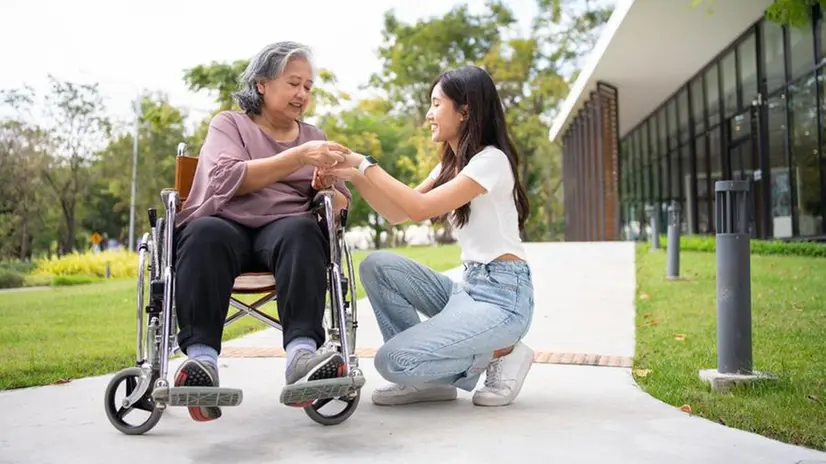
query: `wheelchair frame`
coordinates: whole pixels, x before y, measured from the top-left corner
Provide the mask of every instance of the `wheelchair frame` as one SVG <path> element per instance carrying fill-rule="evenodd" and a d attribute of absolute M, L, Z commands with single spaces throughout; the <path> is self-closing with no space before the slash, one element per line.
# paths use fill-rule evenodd
<path fill-rule="evenodd" d="M 179 143 L 176 161 L 176 185 L 174 189 L 164 189 L 161 194 L 165 214 L 160 218 L 154 208 L 149 208 L 150 231 L 143 235 L 138 246 L 136 364 L 116 373 L 107 386 L 105 394 L 105 410 L 110 423 L 125 435 L 139 435 L 151 430 L 159 421 L 167 406 L 227 407 L 240 405 L 243 395 L 240 389 L 221 387 L 171 387 L 168 379 L 170 358 L 181 352 L 177 342 L 177 320 L 175 308 L 175 264 L 173 258 L 175 217 L 189 191 L 194 170 L 187 174 L 184 163 L 196 164 L 198 159 L 186 156 L 186 144 Z M 319 349 L 339 351 L 344 361 L 344 375 L 340 378 L 304 383 L 299 386 L 286 386 L 313 397 L 313 404 L 302 408 L 310 418 L 321 425 L 335 425 L 349 418 L 357 408 L 364 379 L 355 353 L 357 321 L 356 293 L 352 257 L 344 237 L 347 218 L 346 208 L 336 219 L 333 204 L 334 193 L 330 190 L 322 190 L 314 197 L 312 210 L 322 226 L 326 227 L 330 259 L 327 263 L 327 290 L 330 301 L 325 305 L 324 324 L 327 342 Z M 277 302 L 277 284 L 270 273 L 245 273 L 236 279 L 230 301 L 236 312 L 226 317 L 224 328 L 247 314 L 274 329 L 283 330 L 280 321 L 259 310 L 268 302 Z M 135 426 L 123 422 L 124 416 L 136 408 L 150 413 L 149 419 Z M 318 410 L 334 399 L 341 399 L 345 404 L 344 410 L 332 415 L 326 415 Z M 249 305 L 233 296 L 240 293 L 266 293 L 263 297 Z M 115 393 L 121 382 L 126 384 L 126 398 L 119 402 L 115 402 Z M 347 264 L 347 276 L 342 271 L 342 260 Z M 146 274 L 150 282 L 146 286 Z"/>

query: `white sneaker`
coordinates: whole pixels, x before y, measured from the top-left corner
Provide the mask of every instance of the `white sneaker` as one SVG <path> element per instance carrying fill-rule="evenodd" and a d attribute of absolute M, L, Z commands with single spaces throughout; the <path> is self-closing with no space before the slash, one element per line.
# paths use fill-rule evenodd
<path fill-rule="evenodd" d="M 510 404 L 517 396 L 532 365 L 534 356 L 533 350 L 521 342 L 518 342 L 510 354 L 496 359 L 489 364 L 486 371 L 486 377 L 483 388 L 475 392 L 472 399 L 473 403 L 478 406 L 502 406 Z"/>
<path fill-rule="evenodd" d="M 371 397 L 374 404 L 388 406 L 409 404 L 421 402 L 440 401 L 445 401 L 457 399 L 457 388 L 451 385 L 437 385 L 425 387 L 417 387 L 406 385 L 390 384 L 376 389 Z"/>

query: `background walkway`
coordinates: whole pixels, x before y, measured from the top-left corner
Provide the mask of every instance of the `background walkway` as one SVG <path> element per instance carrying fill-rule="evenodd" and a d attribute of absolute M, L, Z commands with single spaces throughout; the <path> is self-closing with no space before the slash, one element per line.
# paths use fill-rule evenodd
<path fill-rule="evenodd" d="M 458 402 L 390 408 L 376 407 L 368 400 L 373 389 L 383 383 L 367 357 L 361 362 L 368 379 L 356 414 L 339 426 L 323 427 L 314 423 L 301 411 L 279 405 L 277 397 L 283 382 L 284 359 L 280 355 L 280 333 L 269 329 L 229 343 L 222 359 L 222 384 L 244 388 L 244 402 L 239 408 L 225 409 L 222 420 L 204 424 L 190 422 L 185 409 L 170 409 L 154 430 L 141 437 L 123 436 L 108 424 L 103 411 L 103 394 L 108 376 L 77 380 L 68 384 L 0 393 L 0 463 L 101 463 L 116 462 L 212 463 L 319 462 L 366 463 L 499 463 L 519 460 L 532 463 L 771 463 L 826 462 L 826 454 L 801 449 L 690 416 L 639 391 L 627 366 L 634 349 L 634 245 L 626 243 L 580 244 L 529 244 L 530 259 L 536 287 L 536 317 L 526 342 L 538 352 L 536 362 L 517 402 L 505 408 L 474 408 L 469 393 L 461 393 Z M 380 345 L 380 338 L 368 303 L 359 302 L 360 328 L 358 346 L 367 356 Z M 458 279 L 460 269 L 448 273 Z"/>

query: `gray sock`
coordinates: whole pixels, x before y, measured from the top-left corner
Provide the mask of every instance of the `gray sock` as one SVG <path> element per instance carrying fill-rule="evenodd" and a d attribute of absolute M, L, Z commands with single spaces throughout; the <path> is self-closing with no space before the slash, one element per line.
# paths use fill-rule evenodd
<path fill-rule="evenodd" d="M 217 368 L 218 362 L 217 363 L 218 354 L 216 350 L 208 345 L 200 344 L 193 344 L 186 349 L 186 353 L 189 358 L 204 362 L 210 363 L 212 366 Z"/>
<path fill-rule="evenodd" d="M 289 366 L 292 362 L 294 358 L 298 351 L 302 349 L 307 350 L 314 351 L 318 348 L 314 340 L 308 337 L 296 337 L 288 343 L 286 347 L 287 355 L 287 365 Z"/>

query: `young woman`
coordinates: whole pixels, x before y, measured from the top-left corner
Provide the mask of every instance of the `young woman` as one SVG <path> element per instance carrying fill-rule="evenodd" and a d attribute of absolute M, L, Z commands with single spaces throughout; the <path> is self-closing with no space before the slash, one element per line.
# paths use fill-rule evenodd
<path fill-rule="evenodd" d="M 472 392 L 482 372 L 487 372 L 484 387 L 474 393 L 473 403 L 482 406 L 502 406 L 514 401 L 533 362 L 533 351 L 520 341 L 530 327 L 534 305 L 532 279 L 519 233 L 529 212 L 529 204 L 518 177 L 518 157 L 507 131 L 503 108 L 492 78 L 479 67 L 468 66 L 442 74 L 431 88 L 431 107 L 427 114 L 433 140 L 442 144 L 441 161 L 422 184 L 412 189 L 389 175 L 370 157 L 355 153 L 347 154 L 344 164 L 324 171 L 323 175 L 349 180 L 375 210 L 393 224 L 431 219 L 448 220 L 455 226 L 465 270 L 462 283 L 455 283 L 445 275 L 404 257 L 386 252 L 373 252 L 360 264 L 360 277 L 376 317 L 385 342 L 375 357 L 376 368 L 392 385 L 375 390 L 372 401 L 383 406 L 456 399 L 457 387 Z M 417 312 L 430 318 L 422 323 Z"/>

